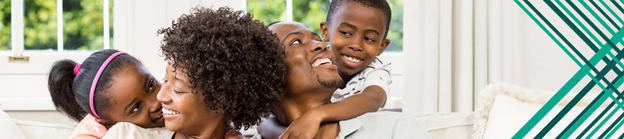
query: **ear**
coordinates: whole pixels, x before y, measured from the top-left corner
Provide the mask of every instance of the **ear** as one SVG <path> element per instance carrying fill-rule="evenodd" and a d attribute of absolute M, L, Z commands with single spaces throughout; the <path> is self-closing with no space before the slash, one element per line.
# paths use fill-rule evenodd
<path fill-rule="evenodd" d="M 384 39 L 381 44 L 377 52 L 377 56 L 378 56 L 383 53 L 383 51 L 387 48 L 390 43 L 390 40 L 388 39 Z"/>
<path fill-rule="evenodd" d="M 322 35 L 322 38 L 324 42 L 328 42 L 329 41 L 328 32 L 328 24 L 324 21 L 323 20 L 320 24 L 321 31 Z"/>
<path fill-rule="evenodd" d="M 96 119 L 96 123 L 97 122 L 103 125 L 108 129 L 114 125 L 115 123 L 109 120 L 100 119 Z"/>

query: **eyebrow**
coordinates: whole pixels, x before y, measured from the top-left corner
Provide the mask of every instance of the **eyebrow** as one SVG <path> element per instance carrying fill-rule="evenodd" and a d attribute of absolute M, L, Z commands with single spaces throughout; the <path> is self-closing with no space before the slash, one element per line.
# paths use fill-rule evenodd
<path fill-rule="evenodd" d="M 283 42 L 281 43 L 285 43 L 286 39 L 287 38 L 292 35 L 299 35 L 304 36 L 304 34 L 303 33 L 298 31 L 299 32 L 292 32 L 288 34 L 284 37 L 282 38 Z"/>
<path fill-rule="evenodd" d="M 311 32 L 312 37 L 316 36 L 320 38 L 320 35 L 315 32 Z"/>
<path fill-rule="evenodd" d="M 358 28 L 354 25 L 349 23 L 343 22 L 339 25 L 349 26 L 348 27 L 356 29 Z M 376 33 L 378 35 L 380 35 L 380 33 L 376 30 L 371 29 L 367 29 L 364 31 L 368 31 Z"/>

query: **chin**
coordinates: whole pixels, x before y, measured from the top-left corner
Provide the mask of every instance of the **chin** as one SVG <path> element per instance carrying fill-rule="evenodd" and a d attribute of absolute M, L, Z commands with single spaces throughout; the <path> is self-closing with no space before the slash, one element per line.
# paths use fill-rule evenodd
<path fill-rule="evenodd" d="M 170 123 L 166 123 L 165 126 L 169 131 L 178 132 L 182 131 L 181 130 L 180 126 L 179 125 L 175 123 L 169 122 Z"/>
<path fill-rule="evenodd" d="M 319 83 L 324 87 L 331 88 L 338 88 L 342 85 L 343 81 L 339 78 L 338 79 L 324 80 L 319 79 Z"/>

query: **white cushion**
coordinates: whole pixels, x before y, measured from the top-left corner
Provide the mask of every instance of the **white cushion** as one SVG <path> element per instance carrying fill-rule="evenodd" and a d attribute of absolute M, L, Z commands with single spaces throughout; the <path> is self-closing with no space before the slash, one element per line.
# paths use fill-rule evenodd
<path fill-rule="evenodd" d="M 0 134 L 3 138 L 18 139 L 26 139 L 26 138 L 14 121 L 10 118 L 8 114 L 3 111 L 5 110 L 0 109 Z"/>
<path fill-rule="evenodd" d="M 521 127 L 525 125 L 528 120 L 537 113 L 537 111 L 544 105 L 538 104 L 526 103 L 509 96 L 503 95 L 497 95 L 493 106 L 490 112 L 486 130 L 483 138 L 511 138 Z M 571 123 L 574 118 L 581 113 L 584 108 L 583 106 L 579 107 L 578 106 L 572 108 L 558 123 Z M 546 134 L 545 138 L 555 138 L 568 124 L 558 124 L 551 129 L 552 134 Z M 561 111 L 564 106 L 556 105 L 551 111 L 551 113 L 546 115 L 543 119 L 550 121 L 556 114 L 555 112 Z M 533 137 L 541 130 L 533 130 L 525 137 Z M 545 126 L 548 122 L 540 122 L 535 127 L 537 128 Z M 599 107 L 596 111 L 601 111 L 605 108 Z"/>
<path fill-rule="evenodd" d="M 14 119 L 15 122 L 22 132 L 24 136 L 29 139 L 67 139 L 69 136 L 73 131 L 75 127 L 70 125 L 53 123 L 49 123 L 33 121 L 21 120 Z"/>
<path fill-rule="evenodd" d="M 482 105 L 478 107 L 475 117 L 477 122 L 475 124 L 475 133 L 474 138 L 510 138 L 536 114 L 538 110 L 543 107 L 545 100 L 550 99 L 551 93 L 547 95 L 534 91 L 506 85 L 497 85 L 496 89 L 492 90 L 491 86 L 486 87 L 486 90 L 481 92 L 491 96 L 485 97 L 481 94 Z M 585 97 L 584 96 L 583 100 L 570 110 L 564 117 L 560 119 L 559 123 L 552 128 L 549 133 L 544 136 L 544 138 L 554 138 L 562 132 L 586 107 L 589 101 L 596 97 L 595 93 Z M 570 99 L 565 98 L 554 107 L 525 137 L 535 137 L 548 122 L 552 119 L 563 109 Z M 586 120 L 570 137 L 575 137 L 589 124 Z M 608 101 L 599 106 L 596 111 L 599 112 L 604 110 L 606 105 L 612 101 Z M 587 120 L 595 119 L 598 113 L 593 113 Z M 619 136 L 624 133 L 624 130 L 619 130 L 614 133 Z M 599 131 L 605 130 L 609 126 L 602 126 Z M 612 118 L 606 123 L 611 123 L 617 118 Z M 489 105 L 483 105 L 483 104 L 492 103 Z M 574 96 L 575 95 L 569 95 L 565 97 Z M 539 96 L 541 98 L 534 98 Z"/>

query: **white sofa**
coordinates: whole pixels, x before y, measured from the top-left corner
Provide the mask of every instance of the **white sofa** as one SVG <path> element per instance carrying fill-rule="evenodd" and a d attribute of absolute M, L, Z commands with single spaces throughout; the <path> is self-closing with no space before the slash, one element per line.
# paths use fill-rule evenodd
<path fill-rule="evenodd" d="M 0 137 L 8 139 L 67 139 L 72 132 L 75 126 L 63 124 L 48 123 L 33 121 L 22 120 L 12 119 L 8 114 L 3 111 L 0 111 Z"/>
<path fill-rule="evenodd" d="M 67 139 L 73 130 L 74 126 L 64 124 L 48 123 L 13 119 L 3 111 L 0 111 L 0 133 L 3 137 L 1 138 L 22 139 Z M 426 128 L 433 138 L 446 138 L 450 139 L 465 138 L 470 138 L 473 132 L 473 113 L 437 113 L 433 114 L 429 114 L 416 116 L 416 118 Z M 254 128 L 242 133 L 247 137 L 251 137 L 255 132 Z"/>
<path fill-rule="evenodd" d="M 482 138 L 509 138 L 514 135 L 523 124 L 539 110 L 544 103 L 548 101 L 555 92 L 547 92 L 531 90 L 512 85 L 504 84 L 494 84 L 488 86 L 480 92 L 479 103 L 475 112 L 461 113 L 437 113 L 414 116 L 428 131 L 433 138 L 438 139 Z M 73 130 L 73 126 L 69 125 L 20 120 L 16 120 L 9 117 L 4 111 L 0 111 L 0 133 L 3 137 L 21 139 L 35 139 L 39 138 L 52 139 L 58 138 L 65 139 Z M 587 94 L 591 96 L 581 101 L 573 109 L 570 114 L 577 112 L 592 101 L 591 95 L 596 94 Z M 561 107 L 569 102 L 573 96 L 566 96 L 558 105 L 554 110 Z M 242 132 L 246 135 L 254 135 L 255 129 Z"/>
<path fill-rule="evenodd" d="M 478 104 L 475 112 L 461 113 L 439 113 L 420 115 L 414 116 L 428 131 L 433 139 L 438 139 L 484 138 L 510 138 L 554 95 L 554 92 L 547 92 L 531 90 L 516 86 L 507 84 L 493 84 L 480 91 Z M 1 138 L 21 139 L 37 139 L 41 138 L 50 139 L 66 139 L 73 130 L 73 126 L 69 125 L 20 120 L 11 119 L 5 112 L 0 110 L 0 134 Z M 590 103 L 597 94 L 588 94 L 588 97 L 583 98 L 567 115 L 574 115 L 578 113 L 586 106 Z M 560 109 L 571 100 L 574 95 L 568 95 L 553 108 L 553 111 Z M 242 133 L 246 135 L 253 135 L 255 132 L 255 128 Z M 612 100 L 608 100 L 598 109 L 603 109 Z M 563 118 L 564 123 L 569 123 L 570 118 Z M 556 125 L 552 131 L 560 131 Z M 545 138 L 555 138 L 547 135 Z M 617 132 L 622 135 L 623 130 Z"/>

